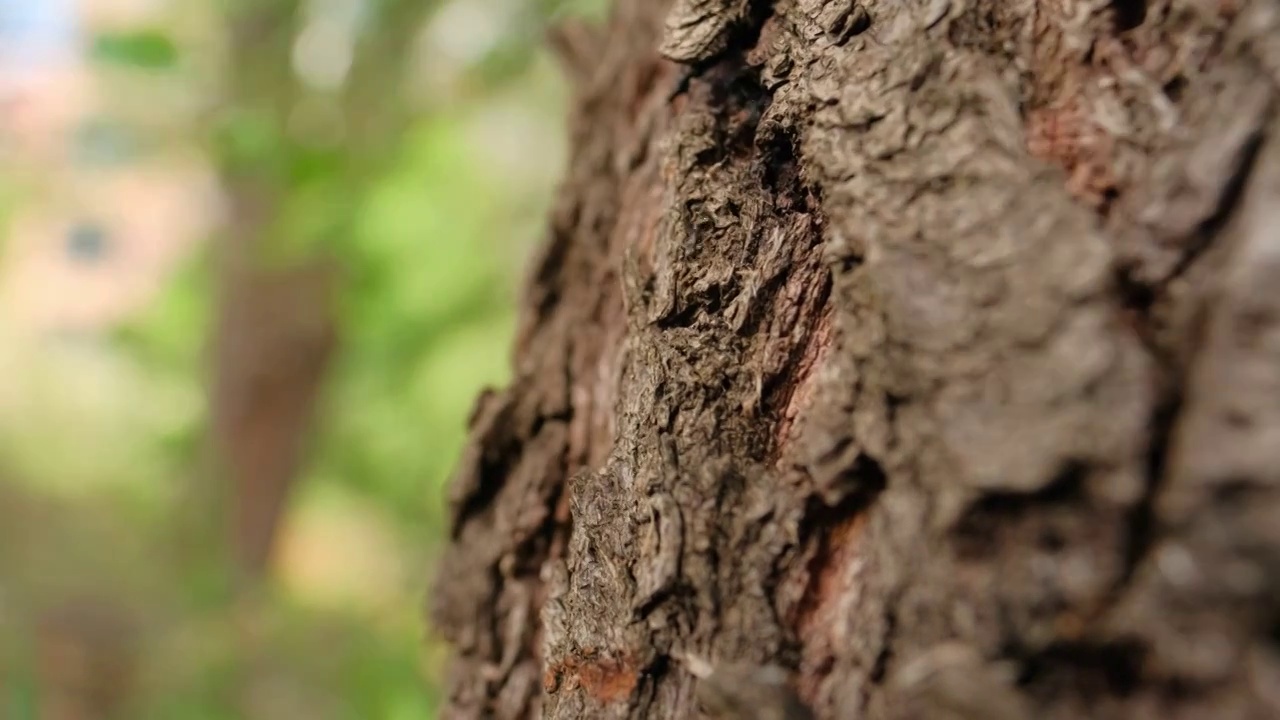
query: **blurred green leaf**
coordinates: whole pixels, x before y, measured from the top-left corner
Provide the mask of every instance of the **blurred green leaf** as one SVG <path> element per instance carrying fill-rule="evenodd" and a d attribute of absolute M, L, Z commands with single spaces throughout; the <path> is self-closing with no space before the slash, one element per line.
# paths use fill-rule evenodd
<path fill-rule="evenodd" d="M 3 693 L 1 708 L 5 710 L 0 716 L 17 720 L 37 720 L 39 711 L 37 701 L 35 683 L 29 672 L 23 670 L 31 666 L 22 662 L 18 657 L 4 658 L 7 663 L 12 663 L 18 672 L 17 677 L 13 677 L 14 673 L 9 669 L 7 681 L 0 689 Z"/>
<path fill-rule="evenodd" d="M 269 112 L 247 108 L 234 108 L 223 112 L 214 134 L 214 151 L 229 173 L 249 172 L 268 173 L 275 180 L 282 179 L 285 175 L 287 156 L 287 144 L 275 118 Z"/>
<path fill-rule="evenodd" d="M 123 65 L 148 70 L 167 70 L 176 66 L 179 58 L 179 51 L 171 39 L 165 34 L 157 30 L 139 30 L 130 32 L 100 34 L 94 38 L 91 55 L 96 60 L 100 62 Z"/>

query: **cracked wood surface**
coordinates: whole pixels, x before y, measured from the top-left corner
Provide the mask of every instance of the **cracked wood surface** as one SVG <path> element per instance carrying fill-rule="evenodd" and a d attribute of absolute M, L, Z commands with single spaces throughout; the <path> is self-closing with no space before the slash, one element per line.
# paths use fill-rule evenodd
<path fill-rule="evenodd" d="M 453 486 L 453 534 L 433 591 L 431 621 L 454 648 L 447 718 L 688 718 L 703 712 L 761 717 L 781 700 L 724 697 L 679 660 L 696 655 L 721 668 L 781 667 L 813 717 L 1268 718 L 1280 712 L 1280 302 L 1280 119 L 1280 3 L 1269 0 L 832 0 L 619 2 L 604 27 L 566 26 L 551 38 L 575 90 L 571 158 L 545 243 L 524 290 L 513 385 L 479 399 Z"/>

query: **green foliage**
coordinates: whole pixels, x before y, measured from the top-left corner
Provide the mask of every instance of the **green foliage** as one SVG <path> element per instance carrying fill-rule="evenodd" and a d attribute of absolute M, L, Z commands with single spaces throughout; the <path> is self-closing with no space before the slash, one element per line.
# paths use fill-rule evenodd
<path fill-rule="evenodd" d="M 11 642 L 0 655 L 0 677 L 4 678 L 4 683 L 0 685 L 0 717 L 9 718 L 13 720 L 35 720 L 39 717 L 34 679 L 32 675 L 32 664 L 24 661 L 26 655 L 30 655 L 27 642 Z"/>
<path fill-rule="evenodd" d="M 343 273 L 339 307 L 340 345 L 324 392 L 320 422 L 291 516 L 322 503 L 368 506 L 416 581 L 394 589 L 388 607 L 334 606 L 286 580 L 264 599 L 263 662 L 284 678 L 280 683 L 326 701 L 317 717 L 399 719 L 431 717 L 440 699 L 423 650 L 420 607 L 430 551 L 443 535 L 442 491 L 464 441 L 466 417 L 479 390 L 508 381 L 516 289 L 525 248 L 541 234 L 545 208 L 558 173 L 559 79 L 534 49 L 540 33 L 517 33 L 470 69 L 458 97 L 436 98 L 431 113 L 403 116 L 395 79 L 406 53 L 387 50 L 413 35 L 403 24 L 423 10 L 414 0 L 378 0 L 363 45 L 379 52 L 352 73 L 360 101 L 311 95 L 284 72 L 229 78 L 225 101 L 192 124 L 229 185 L 248 179 L 270 210 L 264 225 L 255 229 L 264 261 L 281 264 L 323 253 L 338 261 Z M 115 334 L 111 346 L 128 367 L 124 389 L 92 406 L 48 404 L 27 419 L 33 431 L 0 437 L 9 458 L 42 457 L 22 465 L 23 472 L 43 481 L 72 471 L 124 478 L 113 493 L 83 494 L 82 504 L 136 533 L 136 542 L 164 548 L 154 563 L 118 580 L 158 623 L 153 692 L 138 717 L 221 720 L 239 717 L 232 690 L 259 671 L 235 646 L 228 572 L 208 548 L 174 547 L 173 508 L 187 482 L 200 472 L 208 421 L 206 348 L 214 309 L 214 254 L 207 249 L 188 259 L 156 302 Z M 101 36 L 92 48 L 98 61 L 152 79 L 199 57 L 164 31 L 150 29 Z M 105 165 L 128 161 L 133 146 L 158 144 L 92 125 L 91 154 Z M 332 111 L 341 119 L 334 142 L 320 142 L 297 129 L 312 114 Z M 20 682 L 4 689 L 0 714 L 21 718 L 34 712 Z M 276 57 L 296 23 L 266 23 L 263 56 Z M 260 6 L 238 0 L 210 5 L 224 19 Z M 521 18 L 561 12 L 530 3 Z M 0 186 L 0 216 L 8 206 L 9 188 Z M 255 58 L 236 58 L 237 64 L 253 68 Z M 524 133 L 513 142 L 499 133 Z"/>
<path fill-rule="evenodd" d="M 213 141 L 213 151 L 224 166 L 233 171 L 252 168 L 260 172 L 265 169 L 273 171 L 283 179 L 283 166 L 285 139 L 272 116 L 263 111 L 249 108 L 228 108 L 222 112 Z"/>
<path fill-rule="evenodd" d="M 151 29 L 128 32 L 99 34 L 95 39 L 92 48 L 92 56 L 98 61 L 149 70 L 166 70 L 174 68 L 179 63 L 179 51 L 173 41 L 163 32 Z"/>

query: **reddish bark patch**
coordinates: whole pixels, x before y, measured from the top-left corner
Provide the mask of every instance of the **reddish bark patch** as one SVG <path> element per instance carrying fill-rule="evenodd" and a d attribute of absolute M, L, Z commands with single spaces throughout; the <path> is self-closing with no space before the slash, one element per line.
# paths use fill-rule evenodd
<path fill-rule="evenodd" d="M 636 669 L 613 661 L 604 661 L 600 663 L 582 668 L 578 677 L 580 684 L 588 694 L 604 703 L 609 703 L 622 701 L 629 697 L 637 685 L 639 674 Z"/>
<path fill-rule="evenodd" d="M 812 702 L 822 680 L 830 670 L 837 651 L 847 640 L 849 608 L 858 590 L 859 565 L 862 559 L 860 539 L 866 524 L 866 513 L 858 513 L 838 521 L 819 542 L 818 548 L 808 564 L 808 587 L 803 600 L 798 607 L 794 626 L 801 641 L 801 670 L 796 687 L 800 696 Z"/>
<path fill-rule="evenodd" d="M 1029 111 L 1026 117 L 1027 149 L 1032 155 L 1063 168 L 1068 175 L 1067 190 L 1075 197 L 1101 213 L 1108 213 L 1116 198 L 1144 180 L 1133 146 L 1157 147 L 1171 139 L 1180 120 L 1179 111 L 1190 78 L 1203 75 L 1205 64 L 1224 40 L 1220 30 L 1211 30 L 1203 17 L 1214 12 L 1225 22 L 1240 12 L 1240 0 L 1219 0 L 1191 13 L 1169 2 L 1127 3 L 1113 2 L 1095 17 L 1078 15 L 1078 4 L 1067 0 L 1043 0 L 1036 15 L 1030 62 Z M 1126 140 L 1120 144 L 1098 119 L 1118 115 Z"/>
<path fill-rule="evenodd" d="M 831 306 L 827 304 L 813 331 L 807 338 L 807 342 L 801 353 L 794 372 L 794 378 L 788 394 L 782 398 L 781 406 L 782 410 L 775 432 L 776 455 L 781 457 L 789 443 L 793 427 L 803 411 L 811 405 L 818 377 L 818 371 L 833 345 L 834 337 Z"/>
<path fill-rule="evenodd" d="M 1027 119 L 1027 149 L 1033 156 L 1059 166 L 1068 174 L 1066 189 L 1075 197 L 1096 210 L 1103 210 L 1117 191 L 1117 180 L 1112 169 L 1111 159 L 1112 141 L 1105 131 L 1088 119 L 1076 100 L 1068 100 L 1064 105 L 1040 109 L 1030 112 Z"/>
<path fill-rule="evenodd" d="M 1234 18 L 1240 11 L 1240 0 L 1219 0 L 1217 4 L 1218 10 L 1220 15 L 1225 18 Z"/>
<path fill-rule="evenodd" d="M 1074 4 L 1057 0 L 1046 2 L 1036 17 L 1031 65 L 1032 86 L 1028 89 L 1032 108 L 1026 115 L 1027 149 L 1033 156 L 1062 168 L 1067 174 L 1066 187 L 1073 197 L 1099 212 L 1105 212 L 1120 189 L 1113 162 L 1113 138 L 1090 117 L 1090 103 L 1085 96 L 1085 88 L 1096 86 L 1104 77 L 1115 83 L 1114 75 L 1101 58 L 1111 52 L 1127 52 L 1110 34 L 1099 38 L 1093 51 L 1086 53 L 1075 38 L 1068 36 L 1075 10 Z M 1109 33 L 1119 33 L 1123 24 L 1123 13 L 1112 12 Z"/>
<path fill-rule="evenodd" d="M 549 692 L 555 692 L 562 688 L 579 687 L 598 702 L 605 704 L 624 701 L 631 696 L 638 684 L 639 678 L 639 668 L 627 658 L 622 659 L 599 657 L 592 653 L 584 657 L 571 657 L 548 668 L 543 675 L 543 686 Z"/>

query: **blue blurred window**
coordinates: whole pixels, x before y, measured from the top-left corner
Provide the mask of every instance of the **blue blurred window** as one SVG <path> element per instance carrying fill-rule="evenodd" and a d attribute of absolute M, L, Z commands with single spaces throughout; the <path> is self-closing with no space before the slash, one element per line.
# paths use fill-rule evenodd
<path fill-rule="evenodd" d="M 0 62 L 34 65 L 65 59 L 79 54 L 81 42 L 76 0 L 0 0 Z"/>

